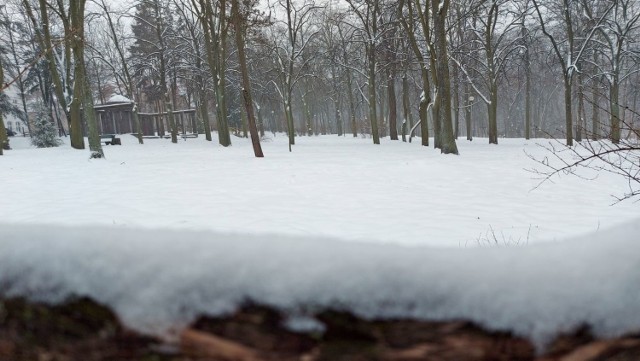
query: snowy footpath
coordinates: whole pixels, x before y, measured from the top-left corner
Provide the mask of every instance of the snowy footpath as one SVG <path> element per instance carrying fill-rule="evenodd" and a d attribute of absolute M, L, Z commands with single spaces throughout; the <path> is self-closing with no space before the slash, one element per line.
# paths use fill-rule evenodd
<path fill-rule="evenodd" d="M 263 143 L 266 159 L 254 159 L 246 141 L 237 139 L 229 150 L 196 138 L 175 145 L 165 140 L 149 140 L 142 147 L 124 135 L 122 146 L 105 147 L 106 160 L 88 160 L 88 151 L 73 151 L 64 146 L 56 149 L 30 149 L 22 138 L 11 139 L 14 149 L 0 159 L 2 199 L 0 215 L 0 294 L 55 302 L 71 295 L 86 295 L 111 306 L 129 327 L 160 335 L 188 324 L 198 315 L 229 313 L 244 301 L 253 300 L 287 311 L 292 328 L 316 327 L 307 316 L 325 307 L 349 310 L 366 318 L 468 319 L 494 330 L 512 330 L 541 344 L 558 334 L 588 323 L 599 336 L 613 336 L 640 330 L 640 260 L 638 208 L 631 202 L 610 206 L 614 199 L 609 195 L 624 192 L 625 181 L 606 173 L 591 181 L 565 176 L 533 189 L 539 183 L 527 169 L 537 166 L 526 155 L 545 156 L 536 141 L 502 140 L 500 146 L 489 146 L 482 140 L 460 143 L 461 156 L 444 156 L 415 144 L 385 141 L 381 146 L 370 145 L 369 140 L 331 137 L 299 138 L 293 153 L 288 153 L 284 136 Z"/>

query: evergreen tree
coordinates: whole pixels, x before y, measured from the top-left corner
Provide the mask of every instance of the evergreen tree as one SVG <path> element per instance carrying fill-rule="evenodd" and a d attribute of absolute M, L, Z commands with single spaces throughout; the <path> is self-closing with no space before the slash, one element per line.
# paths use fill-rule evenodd
<path fill-rule="evenodd" d="M 37 110 L 36 117 L 34 123 L 33 132 L 31 140 L 32 145 L 41 148 L 56 147 L 62 144 L 62 142 L 58 135 L 58 131 L 51 120 L 49 110 L 45 104 L 39 104 Z"/>
<path fill-rule="evenodd" d="M 163 112 L 166 112 L 171 132 L 172 143 L 177 143 L 177 128 L 173 113 L 176 100 L 176 61 L 175 40 L 176 36 L 173 24 L 173 19 L 169 5 L 160 0 L 144 0 L 139 3 L 136 8 L 135 23 L 131 27 L 136 41 L 130 48 L 131 58 L 134 65 L 135 77 L 140 79 L 140 83 L 149 101 L 159 103 L 164 102 Z"/>

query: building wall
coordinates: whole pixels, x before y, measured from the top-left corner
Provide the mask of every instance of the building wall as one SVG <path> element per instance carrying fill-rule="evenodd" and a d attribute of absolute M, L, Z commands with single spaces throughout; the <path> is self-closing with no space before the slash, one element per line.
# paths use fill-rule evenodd
<path fill-rule="evenodd" d="M 4 122 L 5 128 L 15 132 L 19 134 L 23 134 L 28 132 L 28 128 L 23 120 L 11 114 L 2 114 L 2 118 Z M 16 87 L 12 86 L 5 90 L 5 94 L 9 97 L 9 99 L 12 104 L 20 109 L 22 108 L 21 100 Z"/>

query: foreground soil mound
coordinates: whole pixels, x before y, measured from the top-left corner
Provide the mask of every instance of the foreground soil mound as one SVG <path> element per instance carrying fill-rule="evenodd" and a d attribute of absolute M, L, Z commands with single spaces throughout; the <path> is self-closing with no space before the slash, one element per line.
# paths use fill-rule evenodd
<path fill-rule="evenodd" d="M 557 337 L 542 354 L 537 354 L 531 342 L 507 333 L 489 332 L 471 323 L 458 320 L 447 322 L 422 322 L 407 320 L 383 321 L 366 321 L 347 313 L 328 311 L 317 313 L 316 318 L 325 326 L 323 331 L 304 333 L 292 332 L 283 327 L 284 319 L 276 310 L 256 305 L 247 305 L 234 314 L 224 317 L 203 317 L 181 333 L 178 341 L 172 343 L 126 330 L 111 310 L 86 298 L 78 298 L 56 306 L 28 302 L 23 299 L 7 299 L 0 301 L 0 361 L 70 361 L 119 360 L 160 361 L 290 361 L 348 361 L 370 360 L 389 361 L 430 360 L 437 361 L 490 361 L 494 360 L 515 361 L 625 361 L 640 360 L 640 335 L 629 335 L 620 338 L 603 340 L 594 338 L 586 326 L 572 334 Z"/>

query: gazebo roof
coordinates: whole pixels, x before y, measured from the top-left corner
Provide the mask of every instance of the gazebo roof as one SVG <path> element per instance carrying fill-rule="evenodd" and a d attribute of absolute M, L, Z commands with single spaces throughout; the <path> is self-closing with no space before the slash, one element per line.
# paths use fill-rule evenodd
<path fill-rule="evenodd" d="M 133 101 L 122 95 L 118 94 L 114 94 L 107 100 L 106 104 L 125 103 L 133 103 Z"/>

